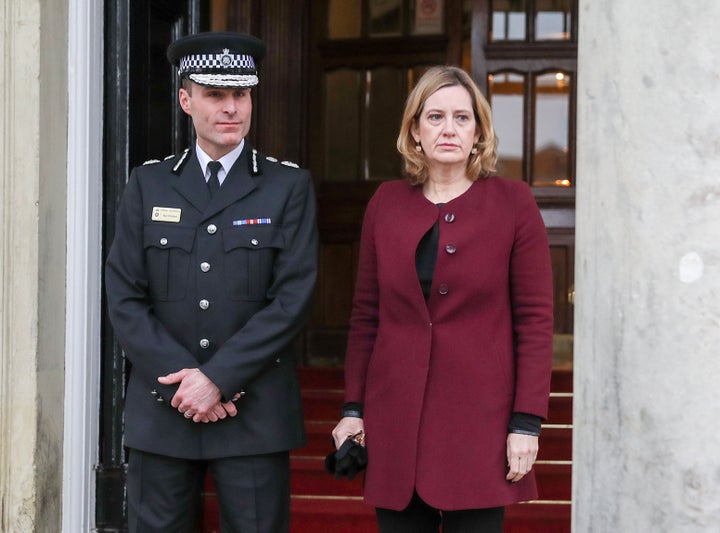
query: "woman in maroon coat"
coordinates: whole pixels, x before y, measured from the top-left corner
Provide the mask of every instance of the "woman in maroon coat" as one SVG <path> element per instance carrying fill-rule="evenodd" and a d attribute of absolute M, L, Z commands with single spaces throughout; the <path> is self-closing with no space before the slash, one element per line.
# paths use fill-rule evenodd
<path fill-rule="evenodd" d="M 337 447 L 349 436 L 364 431 L 369 460 L 365 481 L 365 500 L 376 507 L 381 532 L 437 532 L 441 522 L 445 533 L 465 531 L 501 531 L 505 505 L 538 497 L 532 467 L 537 455 L 540 424 L 546 415 L 551 371 L 553 322 L 551 269 L 546 231 L 530 189 L 525 183 L 491 176 L 497 156 L 489 106 L 467 73 L 455 67 L 432 67 L 409 95 L 397 144 L 410 180 L 382 183 L 368 205 L 363 224 L 359 266 L 345 367 L 346 395 L 343 416 L 332 433 Z"/>

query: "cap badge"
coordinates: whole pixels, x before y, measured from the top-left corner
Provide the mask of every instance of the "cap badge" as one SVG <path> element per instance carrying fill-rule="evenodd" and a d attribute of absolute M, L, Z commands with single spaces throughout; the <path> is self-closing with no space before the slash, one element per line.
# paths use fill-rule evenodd
<path fill-rule="evenodd" d="M 220 59 L 223 66 L 227 66 L 226 67 L 231 65 L 233 60 L 232 56 L 229 54 L 229 50 L 230 49 L 227 48 L 223 49 L 223 54 Z"/>

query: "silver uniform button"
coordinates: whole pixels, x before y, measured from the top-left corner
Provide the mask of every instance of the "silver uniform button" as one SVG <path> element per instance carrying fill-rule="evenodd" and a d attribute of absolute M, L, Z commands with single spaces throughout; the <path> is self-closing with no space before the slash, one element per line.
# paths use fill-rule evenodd
<path fill-rule="evenodd" d="M 207 272 L 209 271 L 211 267 L 209 263 L 207 262 L 202 262 L 200 266 L 201 271 L 203 272 Z"/>
<path fill-rule="evenodd" d="M 168 239 L 164 237 L 162 238 L 161 238 L 159 242 L 163 246 L 167 245 L 168 241 Z"/>
<path fill-rule="evenodd" d="M 207 228 L 207 232 L 210 234 L 215 234 L 217 230 L 217 226 L 214 224 L 209 224 Z"/>
<path fill-rule="evenodd" d="M 199 343 L 200 347 L 204 349 L 207 349 L 210 345 L 210 341 L 207 339 L 201 339 Z"/>
<path fill-rule="evenodd" d="M 443 283 L 439 286 L 438 291 L 441 295 L 445 295 L 448 294 L 449 290 L 448 285 Z"/>
<path fill-rule="evenodd" d="M 454 244 L 450 243 L 445 246 L 445 249 L 448 254 L 454 254 L 456 251 L 456 247 Z"/>
<path fill-rule="evenodd" d="M 444 218 L 445 222 L 450 223 L 452 223 L 455 219 L 455 215 L 452 213 L 446 213 Z"/>
<path fill-rule="evenodd" d="M 253 246 L 257 246 L 259 243 L 259 241 L 257 239 L 253 238 L 254 239 L 250 239 L 252 240 L 250 241 Z"/>
<path fill-rule="evenodd" d="M 210 303 L 208 300 L 204 299 L 203 299 L 199 301 L 199 307 L 204 310 L 208 309 L 210 305 Z"/>

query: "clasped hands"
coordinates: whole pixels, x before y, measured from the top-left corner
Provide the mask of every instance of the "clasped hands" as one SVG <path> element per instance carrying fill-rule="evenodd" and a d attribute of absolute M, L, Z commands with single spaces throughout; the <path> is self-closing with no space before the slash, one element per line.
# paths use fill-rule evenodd
<path fill-rule="evenodd" d="M 208 423 L 224 419 L 228 416 L 233 417 L 237 415 L 237 410 L 233 401 L 221 402 L 221 393 L 217 386 L 198 368 L 186 368 L 174 373 L 159 377 L 158 382 L 165 385 L 180 384 L 171 401 L 171 406 L 175 408 L 187 418 L 197 422 Z M 234 399 L 240 398 L 240 394 L 236 394 Z"/>

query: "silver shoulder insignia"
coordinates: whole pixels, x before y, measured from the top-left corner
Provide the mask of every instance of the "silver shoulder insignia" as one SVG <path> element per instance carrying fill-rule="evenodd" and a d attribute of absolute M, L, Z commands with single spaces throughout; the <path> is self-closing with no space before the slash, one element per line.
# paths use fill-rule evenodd
<path fill-rule="evenodd" d="M 147 165 L 151 164 L 158 163 L 161 161 L 157 159 L 151 159 L 144 162 L 143 165 Z"/>
<path fill-rule="evenodd" d="M 168 160 L 176 156 L 174 155 L 176 154 L 172 154 L 167 156 L 162 160 Z"/>
<path fill-rule="evenodd" d="M 294 168 L 300 168 L 298 167 L 300 166 L 295 163 L 288 161 L 282 161 L 281 164 L 287 166 Z"/>
<path fill-rule="evenodd" d="M 177 163 L 175 165 L 172 170 L 173 172 L 177 173 L 182 166 L 187 157 L 189 152 L 189 148 L 186 148 L 183 152 Z"/>
<path fill-rule="evenodd" d="M 258 154 L 257 150 L 253 148 L 252 153 L 252 169 L 253 175 L 257 175 L 259 172 L 258 167 L 257 154 Z"/>
<path fill-rule="evenodd" d="M 278 161 L 278 159 L 274 157 L 268 156 L 266 156 L 266 159 L 269 161 L 277 163 Z"/>

